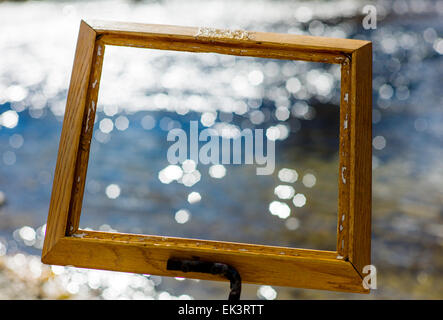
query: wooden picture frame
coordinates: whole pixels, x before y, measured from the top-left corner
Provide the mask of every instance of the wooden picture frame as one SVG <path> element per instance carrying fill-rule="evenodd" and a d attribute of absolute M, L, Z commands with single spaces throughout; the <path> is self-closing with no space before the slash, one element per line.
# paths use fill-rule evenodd
<path fill-rule="evenodd" d="M 138 273 L 227 281 L 223 277 L 216 275 L 165 270 L 168 258 L 197 259 L 226 263 L 238 269 L 244 282 L 315 289 L 368 293 L 362 284 L 364 265 L 370 265 L 371 221 L 372 127 L 372 43 L 367 41 L 245 31 L 98 21 L 81 22 L 56 165 L 42 257 L 43 263 Z M 232 55 L 341 64 L 341 92 L 340 117 L 337 246 L 336 251 L 326 251 L 168 237 L 88 231 L 79 229 L 79 223 L 104 53 L 105 45 L 111 45 L 194 52 L 209 52 Z"/>

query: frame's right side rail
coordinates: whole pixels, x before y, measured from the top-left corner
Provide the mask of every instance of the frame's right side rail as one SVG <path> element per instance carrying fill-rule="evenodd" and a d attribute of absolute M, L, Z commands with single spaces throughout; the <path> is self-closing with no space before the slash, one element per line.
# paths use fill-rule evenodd
<path fill-rule="evenodd" d="M 349 224 L 349 260 L 361 275 L 364 267 L 371 264 L 371 199 L 372 177 L 372 44 L 368 43 L 352 53 L 352 78 L 351 82 L 352 86 L 351 103 L 352 112 L 351 127 L 351 152 L 350 164 L 351 168 L 350 175 L 350 210 L 351 214 Z"/>

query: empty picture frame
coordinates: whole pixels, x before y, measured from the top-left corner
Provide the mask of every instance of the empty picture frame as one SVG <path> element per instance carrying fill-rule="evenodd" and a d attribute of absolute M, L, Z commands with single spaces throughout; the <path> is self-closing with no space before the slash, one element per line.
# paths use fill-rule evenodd
<path fill-rule="evenodd" d="M 245 31 L 99 21 L 81 21 L 59 147 L 42 256 L 43 263 L 50 264 L 158 275 L 226 281 L 223 277 L 216 275 L 166 270 L 167 260 L 171 258 L 211 261 L 229 264 L 238 270 L 244 282 L 261 284 L 364 293 L 370 292 L 362 286 L 363 267 L 371 263 L 371 173 L 372 57 L 372 43 L 367 41 Z M 88 231 L 79 229 L 79 224 L 92 134 L 105 47 L 109 45 L 136 47 L 153 49 L 198 52 L 208 52 L 232 55 L 341 64 L 341 97 L 340 108 L 337 246 L 335 251 L 327 251 L 156 236 Z"/>

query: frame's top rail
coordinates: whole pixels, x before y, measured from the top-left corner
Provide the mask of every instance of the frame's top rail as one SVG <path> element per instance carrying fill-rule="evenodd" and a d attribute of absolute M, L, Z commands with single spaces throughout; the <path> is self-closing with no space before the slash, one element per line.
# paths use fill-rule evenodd
<path fill-rule="evenodd" d="M 336 52 L 351 53 L 360 48 L 370 43 L 369 41 L 349 39 L 332 38 L 290 34 L 285 34 L 262 32 L 253 32 L 241 30 L 220 29 L 199 27 L 189 27 L 166 25 L 134 23 L 95 20 L 89 20 L 85 22 L 99 34 L 97 35 L 111 35 L 129 37 L 166 38 L 181 40 L 217 41 L 221 43 L 230 44 L 259 45 L 267 47 L 286 49 L 300 49 L 315 52 L 333 53 Z"/>

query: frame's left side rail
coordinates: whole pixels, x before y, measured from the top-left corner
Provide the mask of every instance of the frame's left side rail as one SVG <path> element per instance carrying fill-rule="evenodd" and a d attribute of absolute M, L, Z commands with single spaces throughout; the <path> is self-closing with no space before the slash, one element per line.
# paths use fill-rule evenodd
<path fill-rule="evenodd" d="M 71 194 L 74 180 L 74 174 L 76 163 L 83 117 L 84 107 L 86 99 L 96 35 L 95 31 L 88 25 L 82 21 L 80 27 L 71 78 L 59 147 L 49 210 L 47 222 L 47 227 L 42 255 L 44 257 L 65 233 L 71 198 Z"/>
<path fill-rule="evenodd" d="M 75 167 L 74 182 L 66 231 L 67 235 L 75 233 L 78 230 L 80 218 L 88 165 L 94 123 L 97 105 L 101 74 L 103 65 L 105 45 L 101 40 L 96 40 L 92 60 L 92 66 L 89 81 L 85 106 L 83 117 L 81 134 L 79 144 L 79 148 Z"/>

